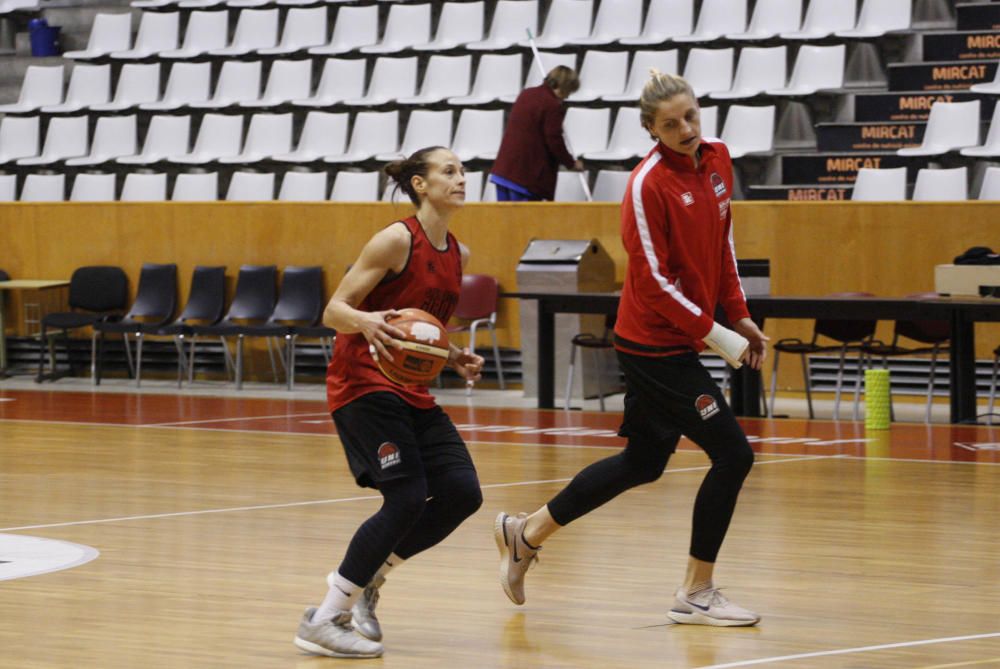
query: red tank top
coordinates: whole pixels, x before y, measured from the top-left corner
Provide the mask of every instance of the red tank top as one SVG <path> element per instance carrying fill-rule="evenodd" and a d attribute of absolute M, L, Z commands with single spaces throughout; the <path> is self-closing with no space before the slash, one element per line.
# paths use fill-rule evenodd
<path fill-rule="evenodd" d="M 438 250 L 432 245 L 415 216 L 402 221 L 411 234 L 410 255 L 401 273 L 388 275 L 372 290 L 358 308 L 364 311 L 377 311 L 415 307 L 431 313 L 446 325 L 457 305 L 462 278 L 461 253 L 455 238 L 449 231 L 445 250 Z M 383 391 L 393 392 L 409 404 L 418 408 L 431 408 L 436 404 L 426 386 L 403 386 L 388 380 L 379 370 L 370 352 L 367 340 L 359 333 L 337 335 L 332 358 L 327 371 L 327 393 L 328 405 L 331 412 L 366 394 Z"/>

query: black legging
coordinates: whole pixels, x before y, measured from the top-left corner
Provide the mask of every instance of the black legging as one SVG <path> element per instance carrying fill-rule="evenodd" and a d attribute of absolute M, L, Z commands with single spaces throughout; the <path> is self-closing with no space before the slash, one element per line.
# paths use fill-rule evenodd
<path fill-rule="evenodd" d="M 346 579 L 359 586 L 366 586 L 392 552 L 405 560 L 443 540 L 467 518 L 478 510 L 483 502 L 476 471 L 460 467 L 430 478 L 412 477 L 392 480 L 381 484 L 379 489 L 383 497 L 383 506 L 362 524 L 354 534 L 338 571 Z"/>

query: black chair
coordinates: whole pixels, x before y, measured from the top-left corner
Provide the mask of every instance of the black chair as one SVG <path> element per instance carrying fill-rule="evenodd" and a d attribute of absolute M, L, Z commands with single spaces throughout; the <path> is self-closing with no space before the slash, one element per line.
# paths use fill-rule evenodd
<path fill-rule="evenodd" d="M 72 370 L 72 357 L 69 353 L 69 331 L 99 323 L 121 314 L 127 304 L 128 280 L 124 271 L 118 266 L 87 266 L 76 269 L 71 276 L 68 301 L 71 311 L 50 313 L 44 316 L 41 321 L 39 364 L 36 382 L 61 378 L 56 369 L 54 348 L 56 342 L 48 335 L 48 330 L 60 330 L 67 342 L 67 350 Z M 52 360 L 52 372 L 45 374 L 45 355 L 47 346 Z"/>
<path fill-rule="evenodd" d="M 949 352 L 948 344 L 951 336 L 951 327 L 949 322 L 944 320 L 897 320 L 894 325 L 892 342 L 888 344 L 875 340 L 862 347 L 862 354 L 869 364 L 874 357 L 882 358 L 882 366 L 888 370 L 888 358 L 930 354 L 931 358 L 926 397 L 925 422 L 930 423 L 933 403 L 933 396 L 938 358 L 940 354 Z M 908 294 L 910 299 L 928 299 L 940 297 L 936 292 Z M 909 340 L 922 345 L 914 346 L 904 346 L 900 343 L 901 339 Z M 890 416 L 894 415 L 890 388 Z"/>
<path fill-rule="evenodd" d="M 1000 372 L 1000 345 L 993 352 L 994 356 L 992 370 L 989 394 L 988 407 L 988 415 L 989 413 L 988 423 L 993 425 L 993 416 L 998 378 L 998 372 Z"/>
<path fill-rule="evenodd" d="M 594 351 L 596 360 L 600 360 L 598 352 L 602 350 L 613 349 L 613 333 L 616 320 L 616 314 L 608 314 L 605 319 L 604 333 L 600 336 L 589 333 L 580 333 L 572 337 L 570 357 L 567 370 L 567 377 L 564 409 L 569 411 L 571 400 L 575 369 L 576 352 L 578 348 Z M 596 376 L 600 411 L 605 411 L 604 393 L 601 384 L 602 370 L 598 369 Z"/>
<path fill-rule="evenodd" d="M 7 281 L 10 279 L 9 274 L 5 271 L 1 269 L 0 270 L 0 281 Z"/>
<path fill-rule="evenodd" d="M 136 386 L 140 386 L 143 342 L 146 328 L 158 328 L 170 321 L 176 309 L 177 297 L 177 264 L 164 264 L 144 263 L 141 270 L 135 301 L 122 319 L 101 321 L 94 324 L 92 343 L 92 378 L 95 385 L 100 385 L 103 364 L 104 338 L 106 334 L 122 334 L 129 372 L 136 378 Z M 136 336 L 136 356 L 133 364 L 128 335 Z"/>
<path fill-rule="evenodd" d="M 262 325 L 267 322 L 274 310 L 276 299 L 276 288 L 277 268 L 273 265 L 262 266 L 245 265 L 240 268 L 233 300 L 225 317 L 219 322 L 209 325 L 195 325 L 190 328 L 191 342 L 188 363 L 189 383 L 193 381 L 193 364 L 197 338 L 203 336 L 217 336 L 221 339 L 227 370 L 234 370 L 236 388 L 242 388 L 243 329 L 247 323 Z M 227 337 L 237 337 L 237 352 L 235 362 L 228 348 Z M 269 343 L 268 350 L 271 357 L 272 370 L 277 380 L 277 374 L 272 351 Z"/>
<path fill-rule="evenodd" d="M 223 315 L 225 304 L 225 266 L 196 266 L 192 274 L 190 289 L 186 305 L 177 319 L 168 324 L 143 330 L 150 335 L 169 336 L 173 338 L 178 353 L 177 366 L 177 383 L 180 388 L 188 364 L 184 350 L 185 338 L 192 334 L 193 325 L 213 325 L 219 322 Z M 193 364 L 193 349 L 191 360 Z"/>
<path fill-rule="evenodd" d="M 875 332 L 877 320 L 861 319 L 855 320 L 817 319 L 815 323 L 812 338 L 808 343 L 796 338 L 781 339 L 773 345 L 774 355 L 770 387 L 770 398 L 769 415 L 774 416 L 778 366 L 781 352 L 799 355 L 801 360 L 809 417 L 814 419 L 814 413 L 811 394 L 809 355 L 832 352 L 839 353 L 838 369 L 835 389 L 834 420 L 839 419 L 839 409 L 843 385 L 846 356 L 848 352 L 861 352 L 865 344 L 870 343 Z M 831 293 L 830 297 L 871 297 L 872 293 L 860 292 Z M 858 419 L 860 385 L 856 382 L 854 397 L 854 420 Z M 820 336 L 838 342 L 834 345 L 820 344 Z M 859 363 L 858 378 L 860 379 L 861 370 Z"/>
<path fill-rule="evenodd" d="M 278 323 L 286 323 L 285 348 L 286 386 L 291 391 L 294 387 L 297 345 L 299 338 L 312 338 L 319 339 L 325 361 L 328 365 L 332 352 L 332 340 L 336 335 L 336 331 L 321 324 L 321 320 L 325 304 L 323 297 L 323 273 L 321 267 L 287 267 L 284 272 L 280 296 L 270 321 Z"/>

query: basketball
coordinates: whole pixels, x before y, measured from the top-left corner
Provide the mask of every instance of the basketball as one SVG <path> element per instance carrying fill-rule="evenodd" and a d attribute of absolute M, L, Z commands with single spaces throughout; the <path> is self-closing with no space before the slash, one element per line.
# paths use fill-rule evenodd
<path fill-rule="evenodd" d="M 392 361 L 376 357 L 377 364 L 381 372 L 389 379 L 402 385 L 424 385 L 436 378 L 447 363 L 449 355 L 449 342 L 446 330 L 439 320 L 429 313 L 417 308 L 400 309 L 399 316 L 390 319 L 386 322 L 406 333 L 406 338 L 401 341 L 403 349 L 391 349 Z"/>

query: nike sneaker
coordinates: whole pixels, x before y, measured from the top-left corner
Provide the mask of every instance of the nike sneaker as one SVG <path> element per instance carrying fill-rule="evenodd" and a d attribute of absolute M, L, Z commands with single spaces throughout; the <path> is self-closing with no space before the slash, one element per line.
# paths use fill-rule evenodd
<path fill-rule="evenodd" d="M 718 626 L 754 626 L 761 620 L 759 615 L 731 602 L 716 588 L 708 588 L 689 595 L 679 588 L 675 595 L 675 605 L 666 615 L 676 623 Z"/>
<path fill-rule="evenodd" d="M 517 606 L 525 603 L 524 586 L 524 576 L 530 565 L 538 559 L 537 554 L 542 548 L 530 546 L 525 540 L 523 534 L 528 517 L 523 512 L 514 517 L 502 512 L 496 518 L 494 530 L 495 540 L 501 555 L 500 568 L 500 581 L 505 593 Z"/>

